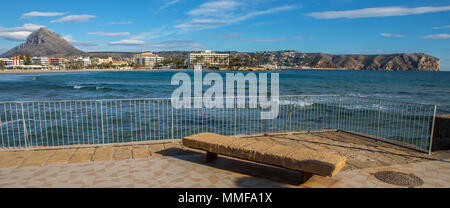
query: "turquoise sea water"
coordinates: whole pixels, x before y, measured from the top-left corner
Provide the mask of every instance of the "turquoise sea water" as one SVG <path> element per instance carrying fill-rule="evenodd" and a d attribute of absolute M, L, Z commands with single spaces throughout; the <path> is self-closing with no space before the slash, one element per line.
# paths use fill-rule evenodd
<path fill-rule="evenodd" d="M 318 94 L 337 94 L 379 98 L 426 104 L 438 104 L 438 114 L 450 114 L 450 72 L 399 72 L 377 71 L 349 71 L 327 70 L 287 70 L 280 73 L 280 91 L 281 95 Z M 45 73 L 23 74 L 0 74 L 0 101 L 58 100 L 101 99 L 132 98 L 161 98 L 170 97 L 172 92 L 177 86 L 170 86 L 171 77 L 180 71 L 150 71 L 146 72 L 91 72 L 69 73 Z M 219 72 L 225 79 L 225 73 L 231 72 Z M 192 76 L 194 72 L 186 72 Z"/>

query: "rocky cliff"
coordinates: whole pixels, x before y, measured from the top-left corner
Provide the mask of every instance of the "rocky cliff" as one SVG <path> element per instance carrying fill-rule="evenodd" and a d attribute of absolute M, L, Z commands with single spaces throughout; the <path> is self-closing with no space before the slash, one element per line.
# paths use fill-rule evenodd
<path fill-rule="evenodd" d="M 311 60 L 309 64 L 311 67 L 324 68 L 339 68 L 357 70 L 376 70 L 399 71 L 407 71 L 411 70 L 422 71 L 440 71 L 440 61 L 438 58 L 422 53 L 416 54 L 400 54 L 378 55 L 340 55 L 318 54 L 304 54 Z"/>

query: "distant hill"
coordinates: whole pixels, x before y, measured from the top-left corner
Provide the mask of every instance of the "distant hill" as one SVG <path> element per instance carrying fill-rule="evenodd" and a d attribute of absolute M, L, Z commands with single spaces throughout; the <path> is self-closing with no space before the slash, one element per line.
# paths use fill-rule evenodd
<path fill-rule="evenodd" d="M 320 68 L 339 68 L 357 70 L 377 70 L 400 71 L 414 70 L 417 71 L 440 71 L 440 61 L 438 58 L 422 53 L 416 53 L 414 54 L 397 54 L 375 55 L 341 55 L 319 54 L 310 54 L 306 56 L 310 58 L 310 66 Z"/>
<path fill-rule="evenodd" d="M 305 53 L 286 50 L 288 51 L 239 52 L 235 51 L 224 52 L 230 54 L 230 65 L 234 67 L 267 65 L 276 66 L 282 68 L 330 68 L 341 69 L 364 70 L 414 71 L 440 71 L 440 59 L 423 53 L 405 54 L 360 55 L 335 55 L 320 53 Z M 110 57 L 119 58 L 130 58 L 138 53 L 126 52 L 92 52 L 86 53 L 74 47 L 60 35 L 45 28 L 40 28 L 29 36 L 26 42 L 10 50 L 2 55 L 2 57 L 8 57 L 20 55 L 56 57 L 84 56 L 104 58 Z M 194 51 L 162 51 L 154 53 L 166 58 L 189 59 L 189 54 Z"/>
<path fill-rule="evenodd" d="M 74 47 L 66 40 L 62 36 L 47 29 L 43 27 L 32 33 L 27 39 L 26 42 L 8 51 L 1 56 L 4 57 L 10 57 L 19 55 L 40 56 L 72 56 L 83 55 L 84 52 Z"/>
<path fill-rule="evenodd" d="M 368 70 L 411 71 L 440 71 L 440 60 L 437 58 L 423 53 L 405 54 L 359 55 L 335 55 L 320 53 L 302 53 L 294 51 L 267 51 L 269 52 L 245 53 L 236 53 L 240 56 L 244 56 L 247 55 L 255 58 L 258 64 L 277 64 L 278 66 L 295 67 L 305 66 L 313 68 L 333 68 L 357 70 Z"/>
<path fill-rule="evenodd" d="M 129 52 L 87 52 L 85 55 L 90 57 L 103 58 L 113 57 L 116 58 L 128 58 L 132 57 L 137 53 Z"/>
<path fill-rule="evenodd" d="M 294 51 L 274 51 L 252 52 L 245 52 L 227 51 L 229 52 L 222 52 L 231 54 L 230 63 L 233 65 L 254 66 L 265 65 L 276 65 L 283 68 L 298 68 L 302 67 L 317 68 L 328 68 L 358 70 L 377 70 L 400 71 L 440 71 L 440 59 L 423 53 L 405 54 L 387 54 L 365 55 L 336 55 L 321 53 L 305 53 Z M 164 51 L 155 53 L 166 58 L 188 58 L 191 51 Z"/>

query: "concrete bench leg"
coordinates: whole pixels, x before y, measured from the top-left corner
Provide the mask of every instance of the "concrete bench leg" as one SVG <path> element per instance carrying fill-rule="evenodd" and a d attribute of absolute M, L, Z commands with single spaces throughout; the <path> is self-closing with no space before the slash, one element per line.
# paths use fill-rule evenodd
<path fill-rule="evenodd" d="M 306 172 L 302 172 L 301 171 L 302 175 L 301 183 L 304 183 L 308 181 L 313 175 L 313 174 Z"/>
<path fill-rule="evenodd" d="M 209 163 L 214 161 L 218 158 L 218 154 L 209 152 L 208 151 L 206 156 L 207 158 L 206 162 Z"/>

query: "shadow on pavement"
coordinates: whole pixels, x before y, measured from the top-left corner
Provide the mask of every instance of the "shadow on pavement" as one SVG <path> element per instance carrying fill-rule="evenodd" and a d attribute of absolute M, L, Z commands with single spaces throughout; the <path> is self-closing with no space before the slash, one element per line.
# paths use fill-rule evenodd
<path fill-rule="evenodd" d="M 219 169 L 233 172 L 239 174 L 243 174 L 235 182 L 236 185 L 240 187 L 247 188 L 258 186 L 266 187 L 279 188 L 286 187 L 285 184 L 296 186 L 301 185 L 301 173 L 299 172 L 267 165 L 227 157 L 219 155 L 219 158 L 215 161 L 211 163 L 206 163 L 206 154 L 199 152 L 178 148 L 171 148 L 155 152 L 164 156 L 171 157 L 189 162 L 195 163 L 212 167 Z M 262 185 L 255 184 L 255 180 L 252 178 L 266 179 L 277 183 L 273 183 Z M 280 183 L 282 184 L 275 184 Z"/>

